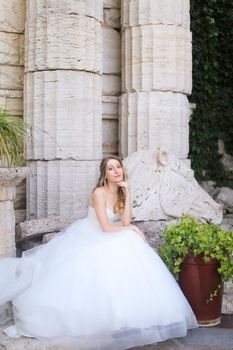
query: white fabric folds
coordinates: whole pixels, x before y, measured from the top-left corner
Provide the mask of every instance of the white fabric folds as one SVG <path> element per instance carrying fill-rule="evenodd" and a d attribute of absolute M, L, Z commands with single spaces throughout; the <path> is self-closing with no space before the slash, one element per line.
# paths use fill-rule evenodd
<path fill-rule="evenodd" d="M 89 207 L 87 218 L 76 221 L 64 231 L 56 236 L 48 243 L 35 250 L 30 251 L 23 258 L 8 258 L 0 261 L 0 304 L 13 300 L 15 324 L 4 331 L 10 336 L 15 337 L 23 335 L 44 339 L 81 350 L 111 349 L 112 350 L 125 349 L 135 346 L 159 342 L 170 338 L 186 336 L 187 329 L 197 327 L 197 322 L 191 308 L 174 279 L 160 258 L 149 245 L 140 238 L 134 231 L 102 232 L 93 208 Z M 112 223 L 117 217 L 111 210 L 107 209 L 109 219 Z"/>

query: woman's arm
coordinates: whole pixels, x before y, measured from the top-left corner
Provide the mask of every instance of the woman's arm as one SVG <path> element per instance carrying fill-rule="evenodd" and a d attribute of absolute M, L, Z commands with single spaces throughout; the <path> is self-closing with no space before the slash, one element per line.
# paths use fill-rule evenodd
<path fill-rule="evenodd" d="M 101 188 L 97 188 L 94 192 L 92 196 L 92 200 L 94 208 L 95 208 L 96 214 L 102 229 L 105 232 L 123 231 L 128 230 L 132 230 L 138 233 L 138 229 L 139 230 L 135 225 L 124 225 L 124 227 L 121 223 L 120 225 L 114 224 L 110 224 L 106 213 L 106 200 L 103 192 Z"/>

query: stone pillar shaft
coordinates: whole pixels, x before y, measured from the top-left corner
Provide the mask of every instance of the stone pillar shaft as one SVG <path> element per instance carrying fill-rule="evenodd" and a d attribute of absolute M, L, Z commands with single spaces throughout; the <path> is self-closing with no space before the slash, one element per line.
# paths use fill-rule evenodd
<path fill-rule="evenodd" d="M 123 0 L 122 7 L 122 28 L 123 32 L 122 47 L 122 86 L 123 94 L 121 98 L 120 141 L 120 148 L 123 158 L 135 151 L 142 149 L 150 149 L 158 147 L 164 147 L 171 151 L 174 155 L 182 159 L 187 158 L 189 147 L 189 119 L 191 112 L 186 95 L 191 93 L 192 79 L 191 34 L 189 30 L 190 23 L 189 16 L 189 0 L 174 1 L 170 0 Z"/>
<path fill-rule="evenodd" d="M 23 76 L 24 54 L 24 36 L 25 14 L 25 0 L 1 0 L 0 5 L 0 106 L 4 107 L 10 114 L 17 116 L 23 116 Z"/>
<path fill-rule="evenodd" d="M 102 1 L 94 0 L 65 0 L 61 2 L 54 0 L 27 0 L 27 8 L 25 57 L 25 117 L 27 122 L 32 125 L 33 138 L 27 149 L 27 156 L 31 172 L 30 180 L 27 185 L 28 192 L 27 197 L 28 219 L 40 218 L 55 215 L 65 216 L 70 215 L 79 217 L 85 214 L 87 199 L 95 183 L 99 161 L 102 156 L 101 97 L 102 83 L 102 33 L 101 29 L 102 11 Z"/>

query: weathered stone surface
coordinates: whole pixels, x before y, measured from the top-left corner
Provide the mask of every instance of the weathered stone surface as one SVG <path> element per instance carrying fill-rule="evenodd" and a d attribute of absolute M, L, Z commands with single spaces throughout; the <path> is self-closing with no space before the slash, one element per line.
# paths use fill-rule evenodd
<path fill-rule="evenodd" d="M 24 222 L 26 219 L 26 209 L 19 209 L 15 210 L 15 220 L 16 224 L 22 222 Z M 26 192 L 25 194 L 25 201 L 26 199 Z"/>
<path fill-rule="evenodd" d="M 103 7 L 105 8 L 109 8 L 120 9 L 121 7 L 121 0 L 103 0 Z"/>
<path fill-rule="evenodd" d="M 116 119 L 104 119 L 103 122 L 103 152 L 105 155 L 110 154 L 117 154 L 118 152 L 118 120 Z"/>
<path fill-rule="evenodd" d="M 25 178 L 28 173 L 28 169 L 26 167 L 2 168 L 0 166 L 0 182 L 1 186 L 10 186 L 15 185 L 19 183 Z M 0 201 L 2 200 L 0 195 Z"/>
<path fill-rule="evenodd" d="M 162 147 L 166 148 L 170 151 L 177 157 L 183 159 L 187 158 L 189 150 L 189 119 L 191 112 L 187 97 L 182 94 L 167 92 L 143 92 L 124 94 L 121 98 L 120 134 L 120 153 L 125 157 L 138 150 L 147 149 L 155 149 L 158 147 Z"/>
<path fill-rule="evenodd" d="M 26 0 L 1 0 L 0 7 L 0 31 L 3 31 L 13 33 L 21 33 L 24 31 L 25 21 L 26 4 Z"/>
<path fill-rule="evenodd" d="M 121 80 L 120 76 L 114 75 L 109 75 L 103 74 L 102 89 L 102 95 L 105 96 L 109 96 L 120 95 L 121 91 Z"/>
<path fill-rule="evenodd" d="M 104 22 L 106 25 L 116 29 L 119 29 L 121 26 L 120 10 L 119 9 L 115 9 L 111 8 L 112 9 L 104 9 Z"/>
<path fill-rule="evenodd" d="M 86 213 L 88 199 L 96 183 L 99 172 L 99 161 L 74 161 L 70 160 L 64 161 L 52 160 L 54 161 L 32 161 L 29 165 L 31 178 L 28 180 L 27 205 L 28 210 L 27 219 L 44 218 L 57 215 L 62 216 L 75 217 L 79 218 L 84 216 Z"/>
<path fill-rule="evenodd" d="M 36 220 L 31 220 L 20 223 L 17 225 L 17 229 L 16 231 L 18 240 L 19 239 L 28 238 L 34 236 L 39 236 L 44 235 L 50 233 L 60 232 L 61 231 L 67 226 L 76 220 L 77 220 L 77 217 L 63 216 L 54 216 L 47 218 L 43 218 Z"/>
<path fill-rule="evenodd" d="M 132 194 L 132 199 L 133 217 L 135 221 L 162 220 L 169 220 L 180 217 L 184 214 L 189 214 L 203 221 L 213 222 L 219 224 L 222 219 L 222 213 L 221 206 L 212 199 L 198 184 L 194 178 L 193 171 L 172 155 L 162 149 L 147 151 L 139 151 L 132 154 L 123 161 L 128 171 L 129 177 L 129 182 Z"/>
<path fill-rule="evenodd" d="M 14 209 L 16 210 L 21 209 L 25 209 L 26 207 L 26 200 L 25 196 L 26 190 L 26 182 L 25 180 L 21 182 L 16 186 L 16 194 L 14 202 Z"/>
<path fill-rule="evenodd" d="M 0 89 L 20 90 L 22 90 L 23 82 L 23 67 L 19 66 L 15 66 L 3 65 L 0 70 Z"/>
<path fill-rule="evenodd" d="M 120 74 L 121 70 L 121 40 L 120 33 L 113 29 L 108 27 L 102 26 L 103 32 L 103 73 L 107 73 Z"/>
<path fill-rule="evenodd" d="M 144 25 L 153 24 L 159 24 L 181 26 L 189 29 L 190 21 L 189 10 L 190 4 L 189 0 L 151 0 L 138 0 L 134 1 L 122 0 L 122 12 L 123 16 L 122 20 L 122 24 L 124 27 Z"/>
<path fill-rule="evenodd" d="M 22 116 L 23 114 L 23 93 L 22 91 L 6 90 L 0 90 L 0 105 L 12 115 L 17 116 Z"/>
<path fill-rule="evenodd" d="M 119 116 L 118 117 L 119 109 L 119 98 L 114 96 L 103 96 L 102 109 L 102 145 L 102 150 L 104 155 L 107 156 L 111 154 L 118 154 L 119 150 L 119 136 L 118 134 L 119 124 L 118 120 Z"/>
<path fill-rule="evenodd" d="M 93 18 L 82 15 L 77 15 L 72 12 L 68 13 L 65 11 L 60 13 L 52 0 L 54 6 L 53 10 L 50 14 L 48 7 L 44 9 L 46 15 L 40 15 L 38 8 L 34 16 L 29 10 L 29 20 L 27 21 L 26 32 L 25 69 L 32 72 L 37 70 L 58 69 L 71 69 L 82 70 L 100 73 L 102 68 L 102 34 L 100 22 Z M 44 1 L 32 1 L 36 2 L 44 3 Z"/>
<path fill-rule="evenodd" d="M 122 83 L 123 91 L 145 91 L 156 90 L 181 92 L 187 94 L 191 94 L 192 82 L 192 59 L 191 34 L 189 30 L 179 27 L 160 25 L 149 25 L 130 28 L 124 31 L 122 41 L 122 46 L 123 50 L 122 55 L 123 66 L 122 73 Z"/>
<path fill-rule="evenodd" d="M 103 10 L 103 0 L 64 0 L 60 1 L 54 0 L 28 0 L 28 11 L 27 15 L 32 19 L 36 17 L 55 15 L 83 15 L 87 17 L 91 17 L 96 19 L 100 22 L 102 20 Z"/>
<path fill-rule="evenodd" d="M 119 99 L 118 97 L 108 96 L 103 96 L 102 103 L 102 114 L 103 118 L 108 119 L 118 119 L 119 107 Z"/>
<path fill-rule="evenodd" d="M 13 256 L 15 255 L 15 219 L 14 212 L 13 201 L 15 197 L 15 188 L 16 184 L 22 181 L 25 177 L 28 171 L 27 168 L 0 168 L 0 257 Z"/>
<path fill-rule="evenodd" d="M 220 190 L 219 194 L 216 197 L 216 201 L 222 205 L 224 209 L 226 209 L 227 212 L 233 213 L 233 190 L 227 187 L 222 187 Z"/>
<path fill-rule="evenodd" d="M 21 65 L 20 54 L 19 54 L 22 49 L 22 41 L 24 37 L 24 35 L 20 34 L 1 32 L 0 33 L 0 64 L 17 65 Z"/>
<path fill-rule="evenodd" d="M 223 299 L 222 313 L 227 314 L 233 314 L 233 293 L 231 294 L 224 294 Z"/>
<path fill-rule="evenodd" d="M 233 218 L 232 214 L 226 214 L 228 215 L 224 215 L 224 217 L 222 221 L 221 226 L 225 228 L 224 229 L 228 231 L 232 231 L 233 229 Z"/>
<path fill-rule="evenodd" d="M 101 153 L 101 80 L 99 75 L 86 72 L 72 71 L 45 71 L 43 72 L 28 73 L 25 82 L 25 92 L 27 97 L 25 103 L 25 120 L 32 125 L 33 139 L 27 148 L 27 159 L 44 159 L 48 160 L 57 159 L 101 159 Z"/>

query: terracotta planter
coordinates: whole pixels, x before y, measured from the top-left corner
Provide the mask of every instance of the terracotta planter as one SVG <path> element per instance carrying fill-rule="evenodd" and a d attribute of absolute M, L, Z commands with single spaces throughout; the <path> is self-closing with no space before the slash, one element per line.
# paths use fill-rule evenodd
<path fill-rule="evenodd" d="M 221 321 L 221 316 L 222 298 L 223 286 L 219 289 L 216 297 L 214 297 L 212 301 L 208 301 L 211 292 L 215 291 L 217 286 L 221 283 L 220 277 L 217 271 L 218 261 L 213 259 L 206 263 L 203 259 L 203 254 L 194 257 L 193 253 L 189 253 L 185 259 L 181 266 L 181 271 L 179 275 L 179 284 L 183 292 L 190 304 L 195 314 L 200 326 L 213 326 L 219 324 Z"/>

